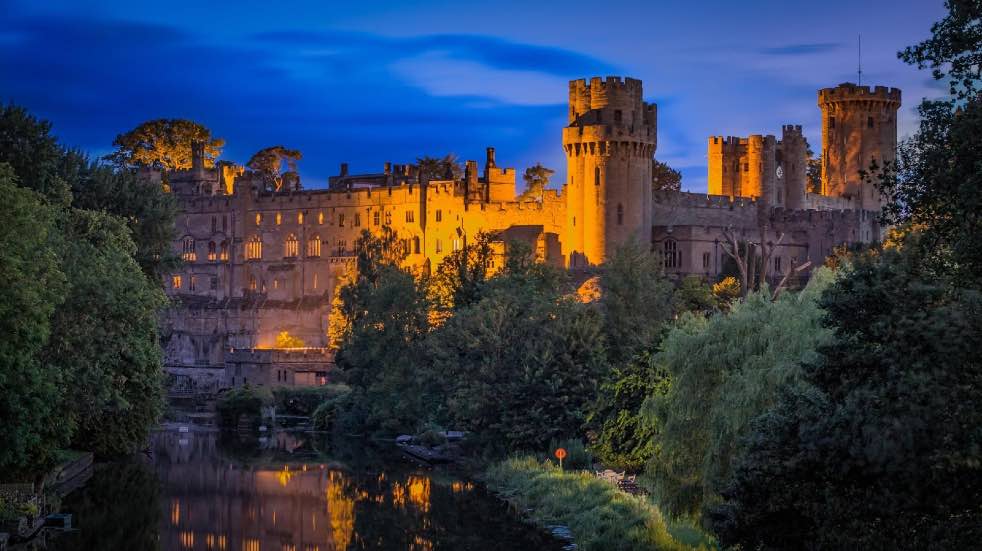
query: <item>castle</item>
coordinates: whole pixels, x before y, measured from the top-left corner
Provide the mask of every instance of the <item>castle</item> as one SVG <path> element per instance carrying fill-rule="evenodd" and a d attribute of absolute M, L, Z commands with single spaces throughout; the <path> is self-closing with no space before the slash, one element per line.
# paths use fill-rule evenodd
<path fill-rule="evenodd" d="M 773 136 L 710 137 L 708 194 L 652 191 L 652 165 L 657 147 L 657 107 L 643 101 L 642 82 L 627 77 L 570 81 L 568 123 L 561 133 L 567 164 L 567 181 L 560 191 L 548 189 L 535 198 L 516 194 L 516 170 L 497 166 L 494 148 L 488 148 L 483 170 L 468 160 L 462 177 L 426 181 L 417 166 L 386 163 L 381 173 L 350 174 L 345 163 L 326 189 L 300 190 L 299 181 L 270 192 L 261 175 L 224 163 L 206 169 L 199 151 L 190 169 L 165 175 L 180 208 L 175 249 L 185 262 L 165 283 L 177 304 L 166 312 L 162 324 L 166 367 L 171 373 L 220 387 L 253 384 L 290 384 L 325 380 L 331 357 L 323 351 L 334 288 L 355 257 L 354 244 L 363 229 L 376 232 L 387 226 L 396 231 L 408 253 L 406 264 L 431 269 L 481 231 L 491 232 L 501 244 L 517 239 L 530 244 L 539 260 L 578 271 L 600 264 L 619 246 L 632 239 L 650 244 L 670 276 L 700 275 L 713 280 L 724 270 L 724 232 L 774 245 L 763 274 L 772 281 L 808 261 L 819 266 L 836 245 L 879 241 L 881 232 L 876 216 L 883 199 L 873 185 L 860 179 L 860 170 L 895 158 L 900 90 L 844 84 L 818 92 L 823 123 L 821 190 L 806 188 L 807 145 L 800 126 L 784 125 L 780 141 Z M 275 336 L 284 331 L 303 340 L 311 349 L 279 352 L 276 361 L 265 348 L 274 348 Z M 146 172 L 149 179 L 161 179 L 160 173 Z"/>

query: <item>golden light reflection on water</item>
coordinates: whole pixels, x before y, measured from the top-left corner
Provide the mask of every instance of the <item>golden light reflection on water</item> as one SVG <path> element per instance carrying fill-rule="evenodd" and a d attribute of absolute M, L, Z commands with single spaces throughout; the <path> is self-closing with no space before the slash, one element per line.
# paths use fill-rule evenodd
<path fill-rule="evenodd" d="M 354 512 L 355 502 L 345 494 L 345 477 L 340 471 L 330 471 L 328 478 L 326 491 L 327 511 L 330 521 L 332 539 L 335 549 L 340 550 L 346 549 L 350 543 L 354 532 L 355 520 Z"/>

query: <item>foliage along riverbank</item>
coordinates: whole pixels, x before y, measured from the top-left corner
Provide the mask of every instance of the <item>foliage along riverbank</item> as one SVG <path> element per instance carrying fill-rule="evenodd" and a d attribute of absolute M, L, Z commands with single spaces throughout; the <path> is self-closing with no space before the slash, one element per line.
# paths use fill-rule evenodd
<path fill-rule="evenodd" d="M 568 527 L 578 548 L 587 551 L 634 551 L 657 550 L 685 551 L 716 548 L 709 538 L 696 542 L 682 542 L 673 535 L 661 511 L 646 498 L 621 492 L 611 484 L 596 478 L 586 471 L 564 471 L 547 461 L 542 463 L 530 455 L 508 459 L 488 467 L 485 477 L 489 488 L 522 510 L 527 510 L 530 520 L 544 528 L 554 525 L 562 525 Z"/>

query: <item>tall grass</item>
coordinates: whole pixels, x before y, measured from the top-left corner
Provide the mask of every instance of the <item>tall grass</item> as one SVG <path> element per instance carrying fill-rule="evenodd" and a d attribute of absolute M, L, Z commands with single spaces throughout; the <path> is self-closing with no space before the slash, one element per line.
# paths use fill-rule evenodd
<path fill-rule="evenodd" d="M 617 490 L 613 485 L 595 478 L 587 472 L 562 471 L 550 463 L 540 463 L 532 457 L 511 458 L 494 465 L 487 471 L 487 481 L 490 488 L 522 509 L 528 509 L 532 520 L 540 525 L 562 524 L 569 528 L 579 549 L 594 551 L 692 550 L 696 548 L 680 543 L 672 537 L 659 509 L 643 498 L 632 496 Z"/>

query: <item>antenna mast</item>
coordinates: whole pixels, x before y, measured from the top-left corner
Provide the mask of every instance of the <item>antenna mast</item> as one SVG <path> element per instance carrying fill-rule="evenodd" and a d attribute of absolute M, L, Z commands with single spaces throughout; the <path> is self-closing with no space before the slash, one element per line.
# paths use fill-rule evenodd
<path fill-rule="evenodd" d="M 862 55 L 861 36 L 861 32 L 858 36 L 858 83 L 861 87 L 862 83 Z"/>

